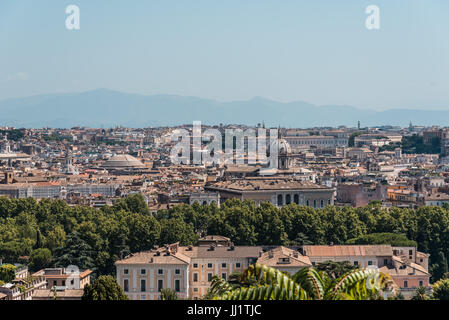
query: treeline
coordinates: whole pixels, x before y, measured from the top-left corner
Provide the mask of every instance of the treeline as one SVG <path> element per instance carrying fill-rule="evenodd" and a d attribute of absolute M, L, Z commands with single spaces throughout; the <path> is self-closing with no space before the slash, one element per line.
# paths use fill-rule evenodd
<path fill-rule="evenodd" d="M 403 136 L 401 142 L 393 143 L 380 147 L 378 151 L 393 151 L 400 146 L 404 154 L 441 154 L 441 139 L 437 137 L 432 138 L 431 142 L 426 144 L 425 145 L 423 137 L 415 134 L 411 136 Z"/>
<path fill-rule="evenodd" d="M 378 241 L 389 242 L 389 235 L 365 236 L 374 233 L 394 233 L 417 244 L 420 251 L 430 253 L 430 270 L 435 281 L 448 271 L 447 260 L 449 256 L 449 209 L 439 207 L 422 207 L 415 210 L 400 208 L 383 209 L 375 203 L 362 208 L 338 207 L 329 206 L 323 209 L 315 209 L 294 204 L 278 208 L 267 202 L 258 207 L 251 201 L 230 200 L 222 204 L 220 208 L 215 205 L 183 205 L 160 211 L 152 216 L 141 195 L 134 195 L 116 201 L 113 206 L 106 206 L 100 209 L 80 206 L 69 206 L 61 200 L 52 201 L 44 199 L 37 203 L 34 199 L 16 199 L 0 198 L 0 255 L 4 262 L 18 262 L 23 255 L 29 257 L 28 263 L 33 270 L 48 266 L 66 266 L 73 264 L 81 268 L 92 268 L 97 275 L 115 273 L 114 262 L 130 253 L 151 249 L 155 245 L 179 242 L 183 245 L 195 245 L 199 237 L 206 234 L 221 235 L 231 238 L 235 245 L 282 245 L 368 243 Z"/>

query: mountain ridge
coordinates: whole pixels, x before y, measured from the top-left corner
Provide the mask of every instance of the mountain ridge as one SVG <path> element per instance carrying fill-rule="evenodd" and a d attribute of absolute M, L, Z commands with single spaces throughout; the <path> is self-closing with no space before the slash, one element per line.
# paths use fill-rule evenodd
<path fill-rule="evenodd" d="M 363 126 L 394 125 L 407 126 L 410 121 L 419 125 L 449 125 L 449 110 L 391 109 L 380 111 L 359 108 L 347 105 L 317 105 L 303 101 L 279 102 L 261 97 L 255 97 L 251 99 L 222 102 L 198 97 L 163 94 L 146 95 L 134 93 L 127 93 L 101 88 L 89 91 L 74 93 L 54 93 L 18 98 L 0 100 L 1 125 L 30 128 L 50 127 L 67 128 L 77 126 L 100 127 L 110 127 L 121 125 L 129 127 L 170 126 L 191 123 L 196 120 L 206 124 L 240 124 L 255 125 L 263 122 L 268 126 L 299 127 L 308 128 L 318 126 L 334 126 L 344 125 L 354 127 L 359 120 Z"/>

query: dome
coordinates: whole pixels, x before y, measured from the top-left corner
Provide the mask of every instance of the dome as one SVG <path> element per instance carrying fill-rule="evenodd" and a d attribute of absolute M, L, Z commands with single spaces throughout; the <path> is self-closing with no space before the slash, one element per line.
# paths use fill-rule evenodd
<path fill-rule="evenodd" d="M 130 155 L 125 154 L 123 155 L 116 155 L 111 158 L 103 163 L 101 167 L 108 169 L 117 169 L 136 168 L 141 168 L 146 167 L 139 160 L 134 157 Z"/>
<path fill-rule="evenodd" d="M 280 138 L 273 141 L 270 146 L 270 151 L 273 150 L 273 151 L 277 149 L 278 153 L 284 153 L 291 154 L 291 148 L 289 144 L 285 139 L 281 138 Z"/>

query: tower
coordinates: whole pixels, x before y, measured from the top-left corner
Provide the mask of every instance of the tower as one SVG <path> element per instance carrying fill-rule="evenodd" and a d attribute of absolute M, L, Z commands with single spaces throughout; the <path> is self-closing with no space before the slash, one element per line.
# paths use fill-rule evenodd
<path fill-rule="evenodd" d="M 278 169 L 283 170 L 288 170 L 290 166 L 290 151 L 290 146 L 286 140 L 284 139 L 279 139 L 279 146 L 278 165 Z"/>

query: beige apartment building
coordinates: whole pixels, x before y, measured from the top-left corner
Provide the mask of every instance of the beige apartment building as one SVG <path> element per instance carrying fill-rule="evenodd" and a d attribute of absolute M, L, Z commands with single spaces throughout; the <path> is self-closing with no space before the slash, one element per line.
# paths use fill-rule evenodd
<path fill-rule="evenodd" d="M 54 288 L 54 287 L 71 289 L 84 289 L 85 285 L 90 284 L 90 276 L 92 271 L 88 269 L 83 271 L 73 270 L 73 273 L 65 268 L 48 268 L 38 271 L 33 274 L 33 277 L 42 277 L 47 281 L 46 289 L 50 290 Z"/>
<path fill-rule="evenodd" d="M 117 274 L 117 281 L 131 300 L 151 300 L 160 299 L 160 290 L 167 288 L 174 289 L 180 298 L 198 299 L 206 295 L 213 276 L 218 276 L 227 280 L 234 272 L 243 272 L 250 264 L 259 263 L 290 273 L 294 274 L 304 267 L 309 267 L 325 261 L 334 261 L 339 262 L 348 261 L 352 264 L 361 268 L 376 267 L 382 272 L 390 274 L 405 296 L 412 294 L 417 287 L 422 286 L 429 288 L 428 255 L 416 251 L 415 247 L 393 247 L 389 245 L 304 245 L 301 251 L 286 247 L 260 246 L 234 246 L 229 238 L 218 236 L 208 236 L 199 240 L 198 246 L 181 246 L 177 243 L 148 251 L 137 253 L 116 262 Z"/>
<path fill-rule="evenodd" d="M 430 279 L 431 275 L 428 271 L 428 263 L 429 255 L 421 252 L 417 251 L 415 247 L 393 247 L 390 245 L 307 245 L 303 247 L 303 254 L 311 259 L 312 265 L 330 260 L 337 262 L 349 261 L 353 265 L 363 268 L 372 267 L 378 267 L 380 272 L 389 274 L 400 289 L 405 298 L 411 298 L 417 288 L 421 286 L 430 289 Z"/>
<path fill-rule="evenodd" d="M 189 298 L 190 274 L 189 276 L 191 259 L 183 253 L 178 244 L 174 244 L 153 250 L 137 253 L 115 263 L 117 270 L 117 280 L 123 289 L 126 295 L 132 300 L 155 300 L 160 299 L 160 290 L 168 288 L 175 290 L 180 298 Z"/>

